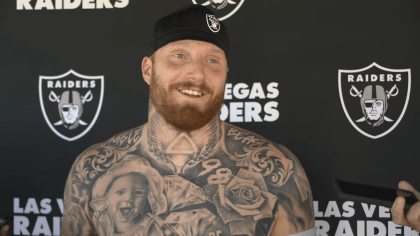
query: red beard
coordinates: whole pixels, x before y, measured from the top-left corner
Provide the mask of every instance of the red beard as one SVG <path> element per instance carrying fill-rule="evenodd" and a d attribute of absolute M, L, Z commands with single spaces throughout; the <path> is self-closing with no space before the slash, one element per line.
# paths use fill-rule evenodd
<path fill-rule="evenodd" d="M 189 132 L 199 129 L 211 121 L 219 112 L 223 104 L 224 96 L 223 90 L 218 94 L 215 97 L 209 104 L 200 110 L 196 107 L 191 105 L 185 105 L 181 106 L 173 99 L 168 95 L 168 91 L 165 91 L 164 87 L 160 84 L 162 80 L 155 74 L 155 70 L 153 69 L 150 86 L 150 98 L 156 110 L 165 120 L 165 121 L 182 131 Z M 186 88 L 198 86 L 188 81 L 188 82 L 173 84 L 169 86 L 169 91 L 181 87 Z M 205 94 L 210 94 L 210 89 L 206 84 L 201 84 L 197 87 Z"/>

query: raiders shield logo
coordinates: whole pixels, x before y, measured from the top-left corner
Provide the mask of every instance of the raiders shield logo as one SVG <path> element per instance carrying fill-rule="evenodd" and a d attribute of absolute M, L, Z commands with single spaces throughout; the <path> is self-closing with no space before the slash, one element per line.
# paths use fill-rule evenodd
<path fill-rule="evenodd" d="M 199 4 L 203 6 L 211 6 L 211 7 L 219 20 L 222 21 L 228 18 L 237 12 L 244 2 L 246 0 L 192 0 L 193 4 Z"/>
<path fill-rule="evenodd" d="M 72 70 L 64 74 L 55 76 L 39 76 L 39 93 L 41 108 L 45 119 L 48 125 L 56 135 L 65 140 L 69 141 L 73 141 L 82 137 L 92 128 L 98 117 L 101 109 L 103 99 L 104 87 L 104 76 L 88 76 L 80 74 Z"/>
<path fill-rule="evenodd" d="M 338 80 L 340 97 L 345 114 L 354 128 L 364 135 L 373 139 L 376 139 L 384 136 L 391 132 L 399 123 L 403 117 L 407 107 L 409 100 L 411 85 L 411 73 L 410 69 L 389 69 L 381 66 L 375 63 L 373 63 L 367 67 L 356 70 L 339 70 Z"/>

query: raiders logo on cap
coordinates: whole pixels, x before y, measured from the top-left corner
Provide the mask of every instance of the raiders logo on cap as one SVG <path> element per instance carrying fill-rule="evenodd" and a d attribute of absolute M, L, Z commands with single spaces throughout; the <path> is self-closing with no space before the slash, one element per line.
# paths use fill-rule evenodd
<path fill-rule="evenodd" d="M 220 24 L 219 21 L 214 15 L 206 14 L 206 16 L 207 24 L 209 28 L 211 31 L 216 33 L 219 32 L 220 28 Z"/>

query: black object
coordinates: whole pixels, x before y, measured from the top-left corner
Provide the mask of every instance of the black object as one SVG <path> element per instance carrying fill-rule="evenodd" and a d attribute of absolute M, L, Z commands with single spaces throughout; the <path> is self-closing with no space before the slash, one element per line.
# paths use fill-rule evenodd
<path fill-rule="evenodd" d="M 334 179 L 332 183 L 333 187 L 341 199 L 369 203 L 391 208 L 397 196 L 404 196 L 406 201 L 405 205 L 404 212 L 407 213 L 408 209 L 415 203 L 419 201 L 413 193 L 405 190 L 384 188 L 380 187 L 348 182 L 337 180 Z"/>
<path fill-rule="evenodd" d="M 13 216 L 7 216 L 3 218 L 0 218 L 0 231 L 2 227 L 6 225 L 8 225 L 12 222 L 13 222 L 14 219 Z"/>
<path fill-rule="evenodd" d="M 191 4 L 184 7 L 179 11 L 159 19 L 154 26 L 153 37 L 153 41 L 149 48 L 149 57 L 160 48 L 172 42 L 180 40 L 190 39 L 208 42 L 217 46 L 225 52 L 226 58 L 229 53 L 230 42 L 225 25 L 216 18 L 213 12 L 204 6 Z"/>

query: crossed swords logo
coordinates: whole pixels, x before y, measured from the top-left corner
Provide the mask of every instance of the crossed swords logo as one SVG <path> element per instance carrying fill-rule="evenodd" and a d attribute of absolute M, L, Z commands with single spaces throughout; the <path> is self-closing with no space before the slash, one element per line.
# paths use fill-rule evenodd
<path fill-rule="evenodd" d="M 85 95 L 85 96 L 80 95 L 82 103 L 89 102 L 93 99 L 93 95 L 92 94 L 90 89 Z M 61 99 L 60 100 L 61 95 L 58 95 L 58 97 L 52 89 L 49 95 L 49 99 L 51 102 L 55 102 L 60 103 Z M 63 120 L 57 121 L 59 122 L 54 123 L 54 126 L 63 125 Z M 87 125 L 87 123 L 81 120 L 79 116 L 79 120 L 78 121 L 80 125 Z"/>
<path fill-rule="evenodd" d="M 387 99 L 389 99 L 391 97 L 397 96 L 399 92 L 399 91 L 396 84 L 390 89 L 392 90 L 388 91 L 386 90 L 387 95 Z M 362 91 L 359 91 L 353 84 L 350 90 L 350 92 L 351 96 L 356 97 L 362 98 Z M 393 122 L 393 120 L 389 118 L 384 115 L 384 120 L 388 122 Z M 365 117 L 359 118 L 361 119 L 356 120 L 356 122 L 363 122 L 367 119 Z"/>

